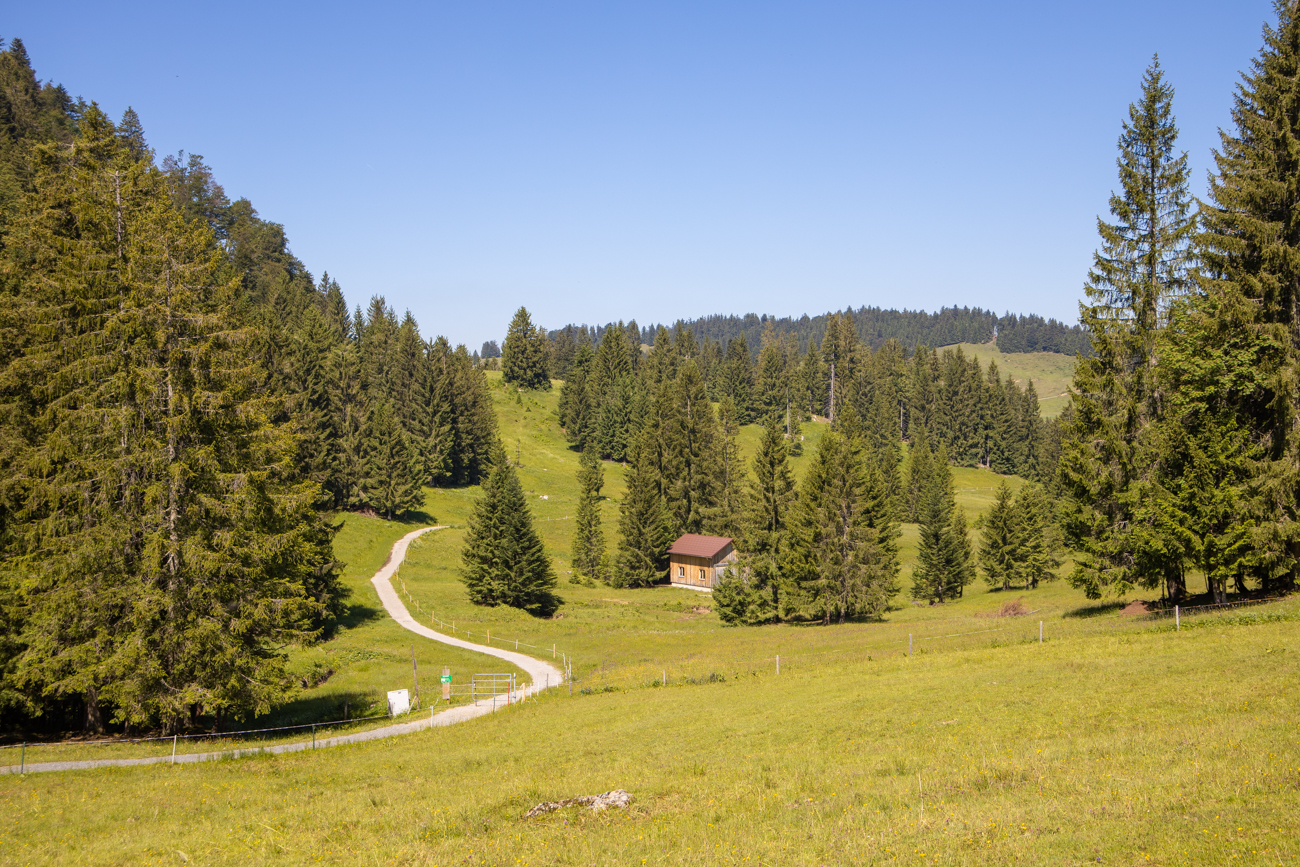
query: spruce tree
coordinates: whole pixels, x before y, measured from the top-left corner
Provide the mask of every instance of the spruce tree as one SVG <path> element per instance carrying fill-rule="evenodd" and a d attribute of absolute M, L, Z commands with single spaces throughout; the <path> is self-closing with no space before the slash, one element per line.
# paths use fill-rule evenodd
<path fill-rule="evenodd" d="M 632 375 L 628 374 L 619 377 L 605 393 L 599 403 L 592 435 L 601 456 L 609 460 L 622 461 L 628 459 L 629 445 L 633 435 L 637 385 Z M 594 394 L 589 396 L 588 401 L 593 400 Z"/>
<path fill-rule="evenodd" d="M 462 579 L 472 604 L 490 606 L 504 605 L 520 609 L 539 617 L 549 617 L 562 602 L 553 592 L 557 582 L 550 560 L 532 523 L 532 516 L 516 472 L 498 446 L 496 459 L 471 514 L 462 551 Z"/>
<path fill-rule="evenodd" d="M 719 407 L 717 448 L 713 459 L 717 496 L 717 503 L 706 513 L 705 528 L 712 534 L 732 538 L 736 543 L 736 548 L 743 548 L 743 517 L 745 485 L 745 471 L 740 455 L 740 448 L 738 440 L 739 426 L 735 409 L 729 398 L 724 398 Z"/>
<path fill-rule="evenodd" d="M 1184 594 L 1181 567 L 1138 546 L 1155 540 L 1153 526 L 1140 527 L 1138 514 L 1150 491 L 1156 466 L 1148 434 L 1161 418 L 1155 347 L 1172 301 L 1190 290 L 1191 243 L 1197 224 L 1187 186 L 1187 154 L 1176 155 L 1177 131 L 1171 111 L 1172 92 L 1156 59 L 1144 74 L 1141 99 L 1132 105 L 1119 142 L 1120 191 L 1109 200 L 1115 223 L 1097 220 L 1101 242 L 1086 288 L 1089 303 L 1081 304 L 1081 320 L 1091 336 L 1093 355 L 1079 359 L 1074 382 L 1074 416 L 1063 447 L 1059 472 L 1066 499 L 1062 522 L 1072 546 L 1078 551 L 1071 581 L 1092 599 L 1108 592 L 1120 595 L 1135 587 L 1156 587 L 1163 581 L 1174 598 Z"/>
<path fill-rule="evenodd" d="M 550 390 L 551 384 L 546 364 L 545 339 L 533 325 L 528 311 L 521 306 L 511 321 L 502 350 L 501 367 L 503 381 L 521 388 L 531 390 Z"/>
<path fill-rule="evenodd" d="M 583 343 L 576 350 L 565 381 L 562 385 L 558 408 L 561 426 L 565 431 L 566 438 L 580 449 L 585 449 L 594 436 L 599 405 L 590 393 L 589 381 L 595 354 L 587 343 Z"/>
<path fill-rule="evenodd" d="M 1226 438 L 1214 444 L 1193 435 L 1178 442 L 1187 488 L 1177 493 L 1193 526 L 1209 534 L 1210 549 L 1192 545 L 1193 562 L 1208 559 L 1211 589 L 1217 600 L 1225 599 L 1227 578 L 1249 575 L 1268 593 L 1282 592 L 1294 586 L 1300 563 L 1300 468 L 1300 393 L 1294 373 L 1300 364 L 1300 122 L 1294 107 L 1300 99 L 1300 15 L 1293 2 L 1275 0 L 1276 24 L 1265 28 L 1263 48 L 1238 87 L 1232 111 L 1234 129 L 1220 132 L 1221 148 L 1215 154 L 1217 172 L 1210 180 L 1211 206 L 1205 209 L 1205 232 L 1199 237 L 1205 268 L 1202 283 L 1208 297 L 1200 309 L 1192 311 L 1188 346 L 1213 352 L 1200 363 L 1184 350 L 1178 376 L 1184 383 L 1207 383 L 1205 373 L 1216 367 L 1244 389 L 1235 393 L 1217 387 L 1178 408 L 1186 417 L 1210 425 Z M 1242 465 L 1251 463 L 1255 498 L 1243 498 Z M 1255 525 L 1253 529 L 1236 523 L 1245 517 Z M 1199 478 L 1199 492 L 1190 483 L 1193 475 Z M 1241 352 L 1235 357 L 1223 354 L 1228 348 Z M 1243 365 L 1257 364 L 1254 374 Z M 1211 486 L 1225 484 L 1217 493 Z"/>
<path fill-rule="evenodd" d="M 829 623 L 856 616 L 878 617 L 896 590 L 897 559 L 893 552 L 893 530 L 881 486 L 864 462 L 859 447 L 840 434 L 828 431 L 800 490 L 799 505 L 792 518 L 790 547 L 784 559 L 790 586 L 781 601 L 784 615 L 801 614 Z"/>
<path fill-rule="evenodd" d="M 988 585 L 1007 590 L 1018 575 L 1019 546 L 1023 534 L 1019 526 L 1012 492 L 1004 480 L 998 487 L 992 506 L 983 518 L 979 556 L 980 565 Z"/>
<path fill-rule="evenodd" d="M 945 447 L 941 445 L 935 461 L 935 471 L 921 502 L 917 563 L 913 573 L 913 598 L 938 603 L 959 596 L 961 589 L 971 576 L 970 550 L 965 535 L 964 516 L 959 523 L 954 520 L 955 500 Z"/>
<path fill-rule="evenodd" d="M 620 542 L 616 568 L 610 578 L 611 585 L 617 587 L 645 587 L 654 585 L 667 577 L 667 550 L 673 539 L 668 513 L 651 459 L 651 435 L 644 433 L 638 438 L 626 475 L 626 493 L 620 507 Z"/>
<path fill-rule="evenodd" d="M 954 508 L 950 523 L 950 531 L 956 545 L 958 566 L 950 574 L 947 588 L 948 598 L 961 598 L 964 594 L 964 588 L 975 581 L 976 560 L 969 536 L 968 525 L 963 507 L 959 505 Z"/>
<path fill-rule="evenodd" d="M 721 446 L 719 429 L 701 377 L 694 362 L 689 362 L 681 369 L 677 382 L 672 384 L 672 401 L 662 434 L 665 465 L 666 493 L 674 531 L 678 533 L 704 533 L 710 528 L 710 518 L 721 503 L 720 475 L 718 463 Z"/>
<path fill-rule="evenodd" d="M 388 401 L 382 401 L 369 415 L 363 437 L 362 472 L 359 487 L 359 498 L 362 504 L 389 520 L 403 516 L 407 511 L 421 507 L 424 500 L 422 485 L 423 472 L 420 459 Z"/>
<path fill-rule="evenodd" d="M 753 381 L 752 361 L 748 346 L 743 336 L 734 338 L 729 342 L 719 379 L 718 398 L 729 397 L 735 406 L 738 418 L 742 424 L 748 424 L 751 418 Z"/>
<path fill-rule="evenodd" d="M 139 117 L 132 107 L 128 106 L 117 126 L 117 134 L 128 154 L 137 161 L 152 163 L 154 158 L 153 150 L 148 146 Z"/>
<path fill-rule="evenodd" d="M 38 149 L 35 182 L 5 253 L 5 269 L 18 286 L 33 339 L 0 375 L 11 410 L 21 406 L 30 435 L 18 455 L 18 504 L 0 571 L 0 586 L 23 586 L 23 648 L 15 675 L 32 693 L 84 701 L 87 728 L 99 729 L 107 716 L 129 724 L 161 724 L 171 732 L 192 722 L 195 713 L 264 712 L 290 690 L 280 646 L 312 637 L 340 609 L 343 592 L 329 546 L 334 530 L 314 511 L 321 489 L 294 472 L 297 433 L 284 417 L 284 397 L 268 390 L 246 347 L 256 338 L 221 309 L 232 287 L 221 282 L 222 254 L 207 226 L 177 213 L 163 175 L 131 154 L 103 113 L 93 104 L 85 110 L 74 145 Z"/>
<path fill-rule="evenodd" d="M 932 453 L 926 428 L 920 424 L 914 424 L 909 455 L 907 479 L 904 492 L 904 502 L 902 512 L 907 522 L 919 522 L 923 502 L 934 473 L 934 457 Z"/>
<path fill-rule="evenodd" d="M 1057 577 L 1056 570 L 1062 563 L 1059 553 L 1062 546 L 1060 534 L 1051 505 L 1041 487 L 1032 484 L 1020 489 L 1014 504 L 1014 523 L 1019 533 L 1017 541 L 1017 572 L 1027 588 L 1036 588 L 1040 581 L 1050 581 Z"/>
<path fill-rule="evenodd" d="M 593 448 L 589 447 L 581 453 L 578 475 L 579 499 L 576 513 L 573 543 L 573 563 L 575 575 L 587 580 L 606 580 L 605 567 L 605 542 L 599 510 L 600 492 L 603 485 L 603 468 Z"/>
<path fill-rule="evenodd" d="M 724 622 L 752 625 L 777 619 L 780 609 L 782 564 L 787 548 L 787 528 L 796 500 L 796 486 L 789 462 L 782 429 L 774 415 L 768 418 L 753 465 L 744 515 L 745 526 L 742 568 L 731 572 L 714 590 L 715 606 Z"/>

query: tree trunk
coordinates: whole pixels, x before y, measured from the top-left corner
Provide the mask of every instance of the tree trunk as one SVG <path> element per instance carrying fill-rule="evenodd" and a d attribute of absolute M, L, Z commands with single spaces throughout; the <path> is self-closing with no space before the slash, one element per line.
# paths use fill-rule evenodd
<path fill-rule="evenodd" d="M 84 729 L 87 733 L 102 734 L 104 730 L 102 711 L 99 701 L 97 687 L 92 686 L 87 689 L 84 699 L 85 708 L 84 723 Z"/>

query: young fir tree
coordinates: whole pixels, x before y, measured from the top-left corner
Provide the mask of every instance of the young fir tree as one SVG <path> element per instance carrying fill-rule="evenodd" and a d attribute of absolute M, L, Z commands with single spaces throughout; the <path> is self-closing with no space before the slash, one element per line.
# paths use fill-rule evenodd
<path fill-rule="evenodd" d="M 979 554 L 980 565 L 988 585 L 1007 590 L 1018 576 L 1020 553 L 1018 549 L 1022 537 L 1012 492 L 1004 480 L 998 487 L 992 506 L 984 516 Z"/>
<path fill-rule="evenodd" d="M 941 445 L 936 457 L 935 470 L 921 503 L 917 566 L 913 574 L 913 598 L 938 603 L 961 595 L 961 590 L 971 577 L 972 568 L 969 545 L 966 539 L 964 516 L 959 523 L 954 520 L 956 509 L 951 477 L 945 448 Z"/>
<path fill-rule="evenodd" d="M 502 350 L 501 367 L 503 381 L 523 389 L 536 390 L 550 390 L 551 384 L 546 364 L 545 337 L 534 327 L 527 309 L 521 306 L 511 321 Z"/>
<path fill-rule="evenodd" d="M 602 457 L 616 461 L 627 460 L 629 453 L 629 446 L 633 436 L 635 408 L 637 399 L 637 387 L 635 378 L 628 374 L 619 377 L 604 394 L 599 404 L 593 434 L 597 448 Z M 594 387 L 589 399 L 594 400 Z"/>
<path fill-rule="evenodd" d="M 403 516 L 407 511 L 420 507 L 424 499 L 422 484 L 423 473 L 420 459 L 389 403 L 384 400 L 370 413 L 363 436 L 362 474 L 359 485 L 359 498 L 362 504 L 389 520 Z"/>
<path fill-rule="evenodd" d="M 472 604 L 490 606 L 505 605 L 523 610 L 535 616 L 546 617 L 554 613 L 562 601 L 553 593 L 557 582 L 552 566 L 532 522 L 532 516 L 516 472 L 498 446 L 495 461 L 469 519 L 462 554 L 462 579 Z"/>
<path fill-rule="evenodd" d="M 721 499 L 718 463 L 720 450 L 720 435 L 717 421 L 705 390 L 703 381 L 694 362 L 688 362 L 681 370 L 676 382 L 661 387 L 671 387 L 671 406 L 662 431 L 667 499 L 675 533 L 702 533 L 709 529 L 710 516 L 715 514 Z"/>
<path fill-rule="evenodd" d="M 790 588 L 781 601 L 784 613 L 813 617 L 828 623 L 856 616 L 878 617 L 896 590 L 897 561 L 893 528 L 882 487 L 863 459 L 860 446 L 836 432 L 827 432 L 801 489 L 798 506 L 791 520 L 790 547 L 784 558 L 786 574 L 790 577 Z"/>
<path fill-rule="evenodd" d="M 1185 592 L 1179 565 L 1136 547 L 1155 538 L 1153 527 L 1139 527 L 1138 514 L 1149 494 L 1158 462 L 1150 452 L 1149 432 L 1159 421 L 1160 406 L 1155 347 L 1172 301 L 1190 289 L 1191 244 L 1197 225 L 1188 188 L 1187 155 L 1176 153 L 1177 131 L 1171 109 L 1173 90 L 1165 81 L 1157 59 L 1144 73 L 1142 98 L 1131 106 L 1119 143 L 1120 191 L 1109 200 L 1115 223 L 1097 220 L 1102 242 L 1087 284 L 1088 303 L 1081 305 L 1081 320 L 1091 336 L 1093 355 L 1079 359 L 1074 382 L 1074 417 L 1063 448 L 1059 470 L 1065 499 L 1062 522 L 1077 557 L 1071 581 L 1091 598 L 1164 584 L 1175 599 Z"/>
<path fill-rule="evenodd" d="M 133 156 L 97 105 L 84 111 L 74 145 L 37 149 L 35 182 L 5 250 L 4 270 L 15 283 L 32 338 L 0 378 L 29 435 L 15 459 L 20 487 L 0 569 L 0 587 L 22 586 L 23 648 L 14 676 L 32 693 L 84 701 L 86 727 L 99 730 L 107 713 L 128 725 L 161 723 L 169 732 L 192 723 L 197 713 L 264 712 L 291 689 L 279 648 L 310 636 L 339 608 L 343 592 L 330 549 L 332 530 L 313 509 L 321 490 L 295 474 L 296 434 L 284 416 L 283 397 L 264 389 L 265 372 L 250 364 L 251 331 L 230 320 L 222 308 L 234 287 L 222 282 L 222 254 L 206 225 L 178 214 L 161 173 Z"/>
<path fill-rule="evenodd" d="M 576 514 L 573 544 L 573 563 L 575 576 L 590 581 L 607 579 L 605 564 L 605 541 L 599 510 L 600 492 L 603 486 L 603 468 L 593 448 L 588 447 L 581 454 L 578 473 L 579 499 Z"/>
<path fill-rule="evenodd" d="M 779 616 L 782 569 L 781 565 L 787 550 L 787 528 L 796 499 L 796 488 L 781 427 L 773 415 L 768 420 L 753 463 L 745 512 L 744 554 L 740 569 L 731 571 L 714 589 L 714 601 L 720 617 L 726 623 L 753 625 L 772 621 Z"/>
<path fill-rule="evenodd" d="M 651 458 L 653 434 L 646 430 L 637 440 L 626 475 L 626 493 L 620 507 L 620 544 L 617 557 L 617 567 L 611 575 L 610 584 L 616 587 L 646 587 L 661 582 L 667 575 L 667 550 L 673 539 L 670 521 Z"/>
<path fill-rule="evenodd" d="M 912 441 L 910 445 L 907 479 L 904 494 L 903 512 L 905 520 L 909 522 L 919 522 L 922 504 L 934 473 L 934 460 L 925 426 L 915 422 L 912 427 Z"/>
<path fill-rule="evenodd" d="M 1051 505 L 1040 486 L 1032 484 L 1021 489 L 1014 502 L 1015 524 L 1019 533 L 1017 541 L 1017 568 L 1020 578 L 1028 588 L 1036 588 L 1040 581 L 1055 580 L 1056 570 L 1062 563 L 1059 553 L 1062 546 L 1059 529 L 1052 513 Z"/>
<path fill-rule="evenodd" d="M 569 442 L 573 443 L 583 450 L 594 441 L 598 414 L 598 406 L 590 392 L 589 381 L 595 355 L 588 344 L 583 343 L 576 350 L 560 395 L 559 404 L 560 423 Z"/>
<path fill-rule="evenodd" d="M 743 336 L 738 336 L 729 342 L 719 376 L 718 397 L 730 397 L 736 408 L 738 418 L 743 425 L 749 423 L 752 413 L 752 382 L 753 378 L 752 361 L 748 346 Z"/>
<path fill-rule="evenodd" d="M 740 455 L 740 447 L 738 442 L 739 426 L 735 409 L 729 398 L 724 398 L 719 407 L 718 418 L 718 436 L 715 463 L 717 502 L 707 513 L 705 524 L 709 533 L 731 538 L 735 541 L 737 549 L 744 549 L 742 519 L 744 507 L 745 471 Z"/>
<path fill-rule="evenodd" d="M 1207 302 L 1195 315 L 1187 346 L 1213 350 L 1202 367 L 1189 352 L 1182 353 L 1181 375 L 1186 383 L 1207 382 L 1204 374 L 1215 366 L 1248 390 L 1235 393 L 1218 388 L 1179 407 L 1187 417 L 1211 424 L 1228 438 L 1215 444 L 1194 436 L 1182 441 L 1184 476 L 1177 492 L 1192 526 L 1213 533 L 1206 540 L 1211 547 L 1191 546 L 1193 562 L 1208 558 L 1211 589 L 1217 600 L 1225 599 L 1227 576 L 1251 576 L 1269 594 L 1293 588 L 1300 565 L 1300 392 L 1294 372 L 1300 364 L 1300 196 L 1300 119 L 1293 108 L 1300 99 L 1300 14 L 1292 1 L 1276 0 L 1277 24 L 1265 28 L 1262 50 L 1238 88 L 1232 112 L 1234 130 L 1221 132 L 1221 148 L 1215 155 L 1217 173 L 1210 180 L 1211 206 L 1205 210 L 1205 232 L 1199 238 L 1203 253 Z M 1248 463 L 1257 498 L 1242 503 L 1241 474 Z M 1255 529 L 1233 524 L 1249 517 Z M 1243 362 L 1259 365 L 1255 375 L 1243 367 Z M 1235 358 L 1222 353 L 1231 347 L 1243 353 Z M 1212 489 L 1219 480 L 1227 484 L 1222 492 Z M 1234 541 L 1240 533 L 1250 537 L 1248 542 Z M 1201 445 L 1209 449 L 1203 456 L 1194 453 Z"/>

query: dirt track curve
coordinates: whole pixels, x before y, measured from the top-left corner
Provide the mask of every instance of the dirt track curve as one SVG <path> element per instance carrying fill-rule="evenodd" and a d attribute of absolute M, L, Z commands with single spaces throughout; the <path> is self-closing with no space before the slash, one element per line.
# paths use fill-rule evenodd
<path fill-rule="evenodd" d="M 282 754 L 362 742 L 406 734 L 439 726 L 450 725 L 493 712 L 505 697 L 499 697 L 448 709 L 419 719 L 365 731 L 328 738 L 262 747 L 158 757 L 34 763 L 24 765 L 25 773 L 209 761 L 261 754 Z M 518 652 L 502 650 L 447 636 L 421 624 L 412 617 L 391 584 L 391 579 L 405 559 L 410 543 L 424 533 L 445 528 L 436 526 L 423 528 L 407 534 L 395 543 L 387 561 L 371 580 L 385 609 L 400 626 L 425 638 L 498 658 L 513 664 L 527 673 L 532 683 L 515 693 L 511 700 L 519 701 L 550 686 L 558 686 L 565 680 L 562 671 L 553 665 Z M 20 765 L 0 766 L 0 774 L 19 774 Z"/>

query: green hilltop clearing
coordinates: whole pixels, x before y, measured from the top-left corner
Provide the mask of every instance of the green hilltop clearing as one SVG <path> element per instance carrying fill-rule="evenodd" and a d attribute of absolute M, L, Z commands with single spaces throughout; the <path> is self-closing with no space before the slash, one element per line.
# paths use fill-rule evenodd
<path fill-rule="evenodd" d="M 1074 374 L 1076 357 L 1053 352 L 1026 352 L 1002 353 L 995 341 L 983 344 L 957 343 L 966 356 L 977 356 L 985 368 L 991 360 L 995 362 L 1004 377 L 1011 377 L 1022 389 L 1031 378 L 1039 397 L 1040 412 L 1044 419 L 1055 418 L 1064 410 L 1069 401 L 1068 394 Z"/>
<path fill-rule="evenodd" d="M 400 738 L 316 752 L 215 763 L 0 777 L 0 849 L 11 864 L 505 864 L 1144 863 L 1177 864 L 1294 863 L 1293 813 L 1300 780 L 1300 740 L 1291 688 L 1300 672 L 1294 646 L 1300 601 L 1184 618 L 1182 624 L 1133 615 L 1123 602 L 1091 603 L 1061 581 L 1004 593 L 974 583 L 958 602 L 917 607 L 901 594 L 881 622 L 736 628 L 721 625 L 706 594 L 668 587 L 626 591 L 568 583 L 577 454 L 566 447 L 553 416 L 558 393 L 517 393 L 493 377 L 491 391 L 501 430 L 558 573 L 564 605 L 553 619 L 536 619 L 514 609 L 471 607 L 459 581 L 459 549 L 476 488 L 430 489 L 420 522 L 450 525 L 421 538 L 394 580 L 425 613 L 467 629 L 572 655 L 576 683 L 486 719 Z M 457 675 L 506 669 L 501 662 L 421 640 L 399 629 L 380 609 L 368 582 L 394 541 L 418 525 L 350 515 L 337 540 L 354 606 L 337 638 L 295 654 L 295 671 L 334 673 L 277 714 L 280 720 L 335 710 L 344 700 L 373 709 L 386 689 L 409 686 L 412 644 L 430 692 L 443 664 Z M 632 807 L 596 815 L 575 807 L 526 821 L 522 815 L 537 803 L 617 789 L 634 796 Z M 953 469 L 957 499 L 972 520 L 987 509 L 1002 478 L 982 469 Z M 621 465 L 606 462 L 602 518 L 612 545 L 623 486 Z M 807 423 L 805 456 L 795 460 L 796 474 L 806 467 L 824 428 Z M 904 588 L 915 556 L 915 525 L 904 525 Z M 752 426 L 740 437 L 747 457 L 758 443 Z"/>

